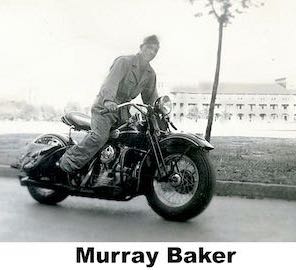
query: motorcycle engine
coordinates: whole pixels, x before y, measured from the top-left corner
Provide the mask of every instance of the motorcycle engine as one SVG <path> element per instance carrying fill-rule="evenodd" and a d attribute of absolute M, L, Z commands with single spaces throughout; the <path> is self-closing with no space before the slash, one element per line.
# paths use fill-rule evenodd
<path fill-rule="evenodd" d="M 114 177 L 113 184 L 115 186 L 120 185 L 124 185 L 125 189 L 132 193 L 137 191 L 138 185 L 138 179 L 141 162 L 143 158 L 143 152 L 132 149 L 128 147 L 120 147 L 109 144 L 106 144 L 102 149 L 100 153 L 99 160 L 101 162 L 97 162 L 94 168 L 94 178 L 95 183 L 102 170 L 107 171 L 109 176 Z"/>
<path fill-rule="evenodd" d="M 111 162 L 115 159 L 116 155 L 116 149 L 111 145 L 107 145 L 102 149 L 100 157 L 100 161 L 104 164 L 107 164 Z"/>

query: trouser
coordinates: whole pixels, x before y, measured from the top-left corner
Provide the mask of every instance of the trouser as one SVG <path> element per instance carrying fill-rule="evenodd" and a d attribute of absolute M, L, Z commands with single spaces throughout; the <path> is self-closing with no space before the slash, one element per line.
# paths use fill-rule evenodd
<path fill-rule="evenodd" d="M 71 173 L 76 171 L 80 169 L 89 162 L 100 149 L 104 146 L 107 141 L 109 137 L 111 127 L 119 120 L 119 115 L 117 112 L 113 113 L 109 113 L 102 115 L 98 112 L 102 109 L 94 106 L 91 111 L 91 131 L 77 144 L 67 150 L 64 154 L 60 160 L 60 165 L 61 169 L 67 172 Z"/>

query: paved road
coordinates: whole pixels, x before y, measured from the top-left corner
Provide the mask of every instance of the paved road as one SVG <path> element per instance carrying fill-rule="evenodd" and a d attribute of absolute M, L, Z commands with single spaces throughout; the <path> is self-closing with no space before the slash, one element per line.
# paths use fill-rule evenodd
<path fill-rule="evenodd" d="M 73 197 L 68 198 L 58 206 L 48 206 L 39 204 L 32 199 L 26 189 L 20 186 L 17 180 L 12 178 L 0 178 L 0 241 L 218 241 L 296 241 L 296 201 L 272 200 L 268 199 L 261 200 L 221 197 L 215 197 L 208 208 L 199 216 L 185 223 L 168 222 L 159 217 L 149 208 L 144 197 L 139 197 L 127 202 L 113 202 L 93 199 Z"/>

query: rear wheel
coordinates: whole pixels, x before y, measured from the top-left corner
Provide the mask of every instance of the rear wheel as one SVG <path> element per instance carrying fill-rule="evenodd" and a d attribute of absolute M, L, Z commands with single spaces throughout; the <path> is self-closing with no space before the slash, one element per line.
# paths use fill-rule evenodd
<path fill-rule="evenodd" d="M 167 153 L 164 158 L 166 169 L 169 174 L 167 181 L 158 181 L 158 172 L 156 169 L 154 180 L 151 181 L 148 194 L 146 196 L 149 204 L 155 212 L 167 220 L 180 221 L 184 221 L 194 217 L 201 213 L 212 199 L 215 182 L 215 175 L 207 153 L 200 149 L 195 149 L 185 154 L 181 151 L 173 153 Z"/>
<path fill-rule="evenodd" d="M 40 203 L 45 204 L 53 205 L 58 203 L 64 200 L 68 195 L 66 192 L 48 189 L 31 186 L 28 186 L 28 190 L 30 194 L 34 199 Z"/>
<path fill-rule="evenodd" d="M 33 186 L 27 186 L 28 190 L 30 194 L 34 199 L 40 203 L 45 204 L 53 205 L 58 203 L 64 200 L 68 195 L 66 192 L 59 190 L 55 190 L 44 188 L 37 187 Z M 67 143 L 66 139 L 61 136 L 53 134 L 44 134 L 37 138 L 34 142 L 34 143 L 55 146 L 59 146 L 63 147 L 67 145 Z"/>

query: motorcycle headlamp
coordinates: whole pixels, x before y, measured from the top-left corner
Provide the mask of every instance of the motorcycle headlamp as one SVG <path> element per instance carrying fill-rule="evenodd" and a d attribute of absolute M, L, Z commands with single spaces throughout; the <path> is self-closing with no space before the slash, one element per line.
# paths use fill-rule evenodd
<path fill-rule="evenodd" d="M 172 108 L 172 103 L 170 98 L 168 97 L 170 96 L 163 96 L 159 98 L 155 101 L 155 108 L 157 112 L 163 114 L 163 115 L 167 115 L 171 112 Z"/>

